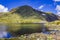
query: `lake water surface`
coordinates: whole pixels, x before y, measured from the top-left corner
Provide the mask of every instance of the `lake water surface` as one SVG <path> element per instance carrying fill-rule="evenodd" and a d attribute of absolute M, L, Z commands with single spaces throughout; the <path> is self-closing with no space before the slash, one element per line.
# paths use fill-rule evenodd
<path fill-rule="evenodd" d="M 8 32 L 7 29 L 7 27 L 5 25 L 1 25 L 0 28 L 0 38 L 7 38 L 14 37 L 15 35 L 15 37 L 19 35 L 29 34 L 34 33 L 38 33 L 42 32 L 48 34 L 46 33 L 50 34 L 49 33 L 47 30 L 47 28 L 43 25 L 45 24 L 35 23 L 20 23 L 22 24 L 18 23 L 20 24 L 13 24 L 9 26 L 11 27 L 7 26 L 10 27 L 8 29 L 12 31 L 13 32 Z M 14 32 L 14 30 L 15 30 L 15 31 Z"/>

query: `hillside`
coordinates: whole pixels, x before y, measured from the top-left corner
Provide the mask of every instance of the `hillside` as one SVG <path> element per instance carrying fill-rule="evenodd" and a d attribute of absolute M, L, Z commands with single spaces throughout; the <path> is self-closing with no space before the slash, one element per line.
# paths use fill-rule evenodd
<path fill-rule="evenodd" d="M 21 27 L 22 26 L 18 23 L 34 23 L 47 22 L 45 23 L 53 21 L 58 20 L 58 19 L 57 15 L 56 15 L 52 13 L 47 13 L 36 10 L 29 6 L 25 5 L 25 6 L 18 7 L 13 9 L 9 12 L 5 13 L 0 13 L 1 14 L 0 17 L 0 23 L 3 23 L 10 27 L 10 30 L 15 30 L 13 31 L 20 29 Z M 35 29 L 37 27 L 36 25 Z M 32 27 L 32 26 L 31 25 L 31 27 Z M 33 25 L 33 27 L 34 27 L 34 26 Z M 16 27 L 17 27 L 17 28 L 16 29 Z"/>
<path fill-rule="evenodd" d="M 50 21 L 48 22 L 53 21 L 58 20 L 58 19 L 57 15 L 56 15 L 52 13 L 47 13 L 33 9 L 33 8 L 27 5 L 23 5 L 25 6 L 18 7 L 11 10 L 10 12 L 15 13 L 20 15 L 24 18 L 31 18 L 38 19 L 46 21 Z"/>

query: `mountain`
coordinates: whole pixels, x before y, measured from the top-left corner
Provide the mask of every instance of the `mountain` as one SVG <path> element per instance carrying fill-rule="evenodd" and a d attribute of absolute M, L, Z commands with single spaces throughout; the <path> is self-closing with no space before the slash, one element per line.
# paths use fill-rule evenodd
<path fill-rule="evenodd" d="M 59 20 L 57 15 L 56 15 L 52 13 L 48 13 L 40 11 L 39 11 L 35 9 L 30 6 L 26 5 L 25 5 L 23 6 L 22 6 L 12 9 L 10 12 L 18 14 L 24 18 L 28 19 L 26 18 L 38 19 L 44 20 L 49 22 L 57 20 Z"/>

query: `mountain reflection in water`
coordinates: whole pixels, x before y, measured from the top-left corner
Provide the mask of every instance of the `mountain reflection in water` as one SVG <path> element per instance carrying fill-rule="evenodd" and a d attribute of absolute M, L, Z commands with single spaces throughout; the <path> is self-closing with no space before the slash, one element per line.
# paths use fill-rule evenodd
<path fill-rule="evenodd" d="M 16 32 L 12 33 L 12 36 L 11 33 L 6 30 L 8 29 L 6 25 L 0 25 L 0 38 L 10 38 L 15 36 L 16 37 L 15 35 L 25 34 L 30 33 L 34 33 L 41 32 L 45 34 L 50 34 L 50 32 L 46 30 L 48 29 L 42 24 L 35 24 L 37 23 L 33 24 L 29 23 L 31 24 L 20 24 L 21 26 L 20 25 L 21 29 L 20 29 Z M 17 24 L 16 23 L 16 25 L 17 25 Z"/>

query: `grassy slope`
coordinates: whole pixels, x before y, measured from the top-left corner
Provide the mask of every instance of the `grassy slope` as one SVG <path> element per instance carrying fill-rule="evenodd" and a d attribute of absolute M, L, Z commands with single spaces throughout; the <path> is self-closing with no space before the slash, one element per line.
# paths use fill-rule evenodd
<path fill-rule="evenodd" d="M 36 22 L 40 22 L 42 20 L 38 19 L 34 19 L 36 18 L 33 16 L 28 18 L 24 18 L 21 16 L 17 14 L 14 14 L 8 13 L 6 14 L 2 14 L 4 15 L 0 16 L 0 22 L 7 23 L 25 23 Z"/>
<path fill-rule="evenodd" d="M 9 13 L 11 12 L 7 13 L 3 13 L 0 17 L 0 23 L 3 23 L 10 27 L 10 30 L 16 30 L 20 29 L 20 26 L 22 26 L 18 23 L 31 23 L 43 21 L 40 19 L 35 19 L 35 17 L 33 16 L 28 18 L 24 18 L 21 16 L 17 14 L 13 13 Z"/>

